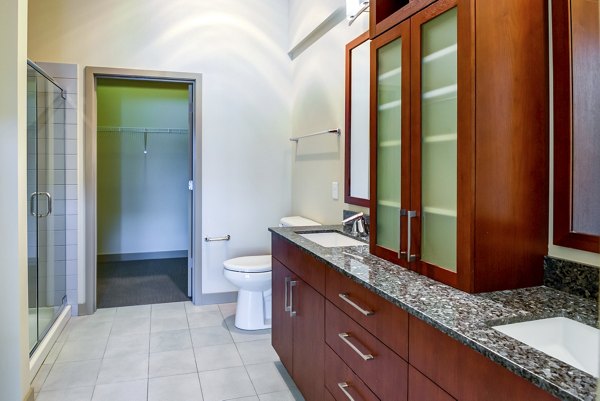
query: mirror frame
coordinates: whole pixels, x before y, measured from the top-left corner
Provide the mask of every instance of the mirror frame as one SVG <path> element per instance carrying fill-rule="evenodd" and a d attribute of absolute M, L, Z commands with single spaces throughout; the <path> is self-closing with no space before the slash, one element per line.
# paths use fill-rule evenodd
<path fill-rule="evenodd" d="M 345 181 L 344 198 L 345 203 L 365 207 L 370 207 L 370 201 L 366 198 L 360 198 L 351 196 L 351 122 L 351 96 L 352 50 L 361 45 L 369 40 L 369 32 L 367 31 L 355 38 L 346 45 L 345 52 L 345 139 L 345 170 L 344 177 Z"/>
<path fill-rule="evenodd" d="M 600 236 L 575 232 L 573 228 L 573 203 L 572 199 L 573 191 L 573 136 L 572 83 L 573 71 L 570 0 L 552 0 L 552 35 L 553 57 L 553 82 L 554 92 L 553 96 L 554 116 L 554 179 L 553 238 L 553 244 L 591 252 L 600 253 Z"/>

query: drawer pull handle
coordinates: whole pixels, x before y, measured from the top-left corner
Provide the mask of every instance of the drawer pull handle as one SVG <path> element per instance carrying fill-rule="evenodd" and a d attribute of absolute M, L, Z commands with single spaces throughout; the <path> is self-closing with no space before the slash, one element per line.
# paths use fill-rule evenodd
<path fill-rule="evenodd" d="M 348 338 L 351 336 L 347 333 L 339 333 L 338 335 L 342 341 L 343 341 L 354 351 L 365 361 L 366 361 L 374 359 L 374 356 L 370 354 L 365 354 L 360 351 Z"/>
<path fill-rule="evenodd" d="M 366 316 L 369 316 L 374 315 L 374 312 L 370 310 L 363 308 L 350 299 L 347 293 L 339 293 L 339 297 L 347 303 L 357 310 L 362 314 Z"/>
<path fill-rule="evenodd" d="M 347 388 L 351 387 L 350 386 L 348 383 L 344 382 L 337 384 L 340 389 L 348 399 L 348 400 L 352 401 L 356 401 L 355 400 L 348 391 Z"/>
<path fill-rule="evenodd" d="M 285 285 L 284 298 L 284 312 L 290 312 L 291 308 L 288 304 L 288 292 L 289 284 L 291 280 L 291 277 L 285 277 L 284 281 L 285 281 L 284 287 Z"/>

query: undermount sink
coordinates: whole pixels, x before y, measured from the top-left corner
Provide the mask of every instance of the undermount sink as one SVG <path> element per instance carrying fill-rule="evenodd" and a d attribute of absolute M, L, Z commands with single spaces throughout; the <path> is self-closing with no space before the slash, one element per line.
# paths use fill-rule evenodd
<path fill-rule="evenodd" d="M 493 328 L 546 354 L 562 361 L 593 376 L 598 378 L 600 369 L 600 330 L 595 328 L 564 317 L 557 317 L 503 325 L 493 326 Z"/>
<path fill-rule="evenodd" d="M 300 234 L 301 236 L 314 242 L 324 247 L 342 247 L 353 246 L 366 245 L 365 243 L 354 239 L 344 235 L 337 232 L 320 232 L 318 233 L 314 233 Z"/>

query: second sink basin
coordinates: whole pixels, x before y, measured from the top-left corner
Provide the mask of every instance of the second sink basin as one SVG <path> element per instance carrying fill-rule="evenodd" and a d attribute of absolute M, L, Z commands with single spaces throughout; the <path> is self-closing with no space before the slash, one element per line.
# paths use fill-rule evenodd
<path fill-rule="evenodd" d="M 303 237 L 312 241 L 324 247 L 340 247 L 353 246 L 366 245 L 365 243 L 354 239 L 344 235 L 337 232 L 321 232 L 317 233 L 298 234 Z"/>
<path fill-rule="evenodd" d="M 595 328 L 564 317 L 556 317 L 511 324 L 495 326 L 493 328 L 544 353 L 562 361 L 597 378 L 599 374 L 599 366 L 600 330 Z"/>

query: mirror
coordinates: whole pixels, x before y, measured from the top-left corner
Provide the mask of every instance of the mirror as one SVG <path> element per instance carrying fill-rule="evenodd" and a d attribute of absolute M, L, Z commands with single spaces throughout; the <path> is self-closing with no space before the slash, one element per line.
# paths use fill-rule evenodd
<path fill-rule="evenodd" d="M 552 0 L 554 112 L 554 243 L 562 246 L 600 253 L 600 180 L 600 97 L 597 92 L 600 85 L 600 57 L 599 0 Z"/>
<path fill-rule="evenodd" d="M 369 207 L 369 99 L 370 49 L 368 31 L 346 44 L 346 56 L 345 133 L 345 203 L 367 207 Z"/>

